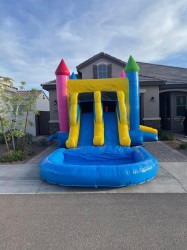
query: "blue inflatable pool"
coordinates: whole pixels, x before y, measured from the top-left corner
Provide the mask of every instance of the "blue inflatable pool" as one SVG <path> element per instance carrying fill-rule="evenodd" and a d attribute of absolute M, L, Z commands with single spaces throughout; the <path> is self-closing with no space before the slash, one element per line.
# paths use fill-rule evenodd
<path fill-rule="evenodd" d="M 61 148 L 56 150 L 43 160 L 40 165 L 40 174 L 43 179 L 51 183 L 66 186 L 98 187 L 119 187 L 140 184 L 149 181 L 155 177 L 158 169 L 158 161 L 141 146 L 135 147 L 107 146 L 100 147 L 86 146 L 72 149 L 68 149 Z"/>

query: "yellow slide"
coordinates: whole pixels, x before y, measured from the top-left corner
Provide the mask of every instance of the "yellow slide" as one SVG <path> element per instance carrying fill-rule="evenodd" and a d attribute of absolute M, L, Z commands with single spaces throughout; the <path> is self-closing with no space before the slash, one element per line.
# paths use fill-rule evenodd
<path fill-rule="evenodd" d="M 127 113 L 125 103 L 125 96 L 123 91 L 117 91 L 118 105 L 117 113 L 118 123 L 118 127 L 119 141 L 121 146 L 130 146 L 131 142 L 131 140 L 129 134 L 129 130 L 127 120 Z"/>
<path fill-rule="evenodd" d="M 72 93 L 70 97 L 70 126 L 69 137 L 67 141 L 66 142 L 66 147 L 69 148 L 73 148 L 77 147 L 79 135 L 80 127 L 80 111 L 78 107 L 78 93 Z"/>
<path fill-rule="evenodd" d="M 94 123 L 94 133 L 93 144 L 96 146 L 102 146 L 104 143 L 104 129 L 103 114 L 103 110 L 101 102 L 101 92 L 99 91 L 95 91 L 94 94 L 94 107 L 95 113 L 94 111 L 95 116 Z"/>

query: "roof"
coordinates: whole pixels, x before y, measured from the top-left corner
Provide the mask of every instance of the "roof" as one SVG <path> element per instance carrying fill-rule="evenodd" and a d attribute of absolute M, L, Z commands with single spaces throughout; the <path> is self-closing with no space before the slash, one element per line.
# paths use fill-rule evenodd
<path fill-rule="evenodd" d="M 18 90 L 17 92 L 19 95 L 25 97 L 23 96 L 28 96 L 26 95 L 30 93 L 33 91 L 29 90 L 26 90 L 22 91 Z M 42 90 L 38 90 L 38 95 L 42 93 L 43 91 Z"/>
<path fill-rule="evenodd" d="M 163 85 L 167 82 L 166 81 L 155 77 L 151 77 L 140 74 L 139 75 L 140 85 L 142 82 L 142 85 L 149 85 L 154 83 L 154 85 Z"/>
<path fill-rule="evenodd" d="M 149 77 L 153 77 L 166 81 L 166 84 L 187 84 L 187 68 L 182 68 L 178 67 L 161 65 L 155 64 L 146 63 L 138 62 L 138 64 L 140 67 L 140 74 L 145 75 Z"/>
<path fill-rule="evenodd" d="M 56 80 L 51 80 L 51 81 L 41 84 L 41 85 L 43 89 L 48 91 L 48 90 L 52 89 L 56 89 Z"/>
<path fill-rule="evenodd" d="M 157 81 L 161 80 L 161 81 L 166 83 L 167 84 L 187 84 L 187 68 L 183 68 L 179 67 L 169 66 L 154 64 L 151 63 L 137 62 L 140 68 L 140 76 L 149 77 L 154 81 L 153 79 L 157 79 Z M 77 66 L 77 70 L 79 70 L 85 67 L 90 64 L 91 64 L 100 59 L 103 58 L 107 59 L 123 67 L 123 69 L 126 65 L 126 62 L 119 59 L 103 52 L 100 52 Z M 146 80 L 145 77 L 144 80 Z"/>
<path fill-rule="evenodd" d="M 106 53 L 102 52 L 98 53 L 100 54 L 97 54 L 83 62 L 77 66 L 76 65 L 77 71 L 78 71 L 83 68 L 90 64 L 91 64 L 100 59 L 104 58 L 109 60 L 123 67 L 124 68 L 126 64 L 125 62 L 121 60 Z"/>
<path fill-rule="evenodd" d="M 161 65 L 149 63 L 137 62 L 140 68 L 139 76 L 140 82 L 143 85 L 166 85 L 177 85 L 177 86 L 181 87 L 187 84 L 187 68 L 182 68 L 178 67 Z M 126 66 L 126 62 L 121 60 L 106 53 L 102 52 L 101 52 L 83 62 L 77 66 L 76 67 L 78 72 L 83 68 L 91 64 L 92 64 L 98 60 L 104 58 L 122 67 L 123 68 Z M 47 90 L 56 88 L 56 80 L 53 80 L 40 85 L 42 86 L 42 87 Z"/>
<path fill-rule="evenodd" d="M 55 84 L 56 86 L 56 80 L 55 79 L 50 81 L 49 81 L 45 83 L 41 84 L 41 86 L 46 85 L 44 86 L 48 85 L 52 85 Z"/>
<path fill-rule="evenodd" d="M 19 91 L 19 89 L 16 93 L 20 96 L 25 97 L 27 97 L 30 92 L 31 94 L 32 90 Z M 37 90 L 38 94 L 37 92 L 38 96 L 41 94 L 44 94 L 47 99 L 50 99 L 48 97 L 43 90 Z"/>

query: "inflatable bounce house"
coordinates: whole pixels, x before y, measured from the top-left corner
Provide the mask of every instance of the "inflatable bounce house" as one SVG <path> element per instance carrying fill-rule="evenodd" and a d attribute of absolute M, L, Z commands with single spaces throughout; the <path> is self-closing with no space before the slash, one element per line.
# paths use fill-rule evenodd
<path fill-rule="evenodd" d="M 40 165 L 40 173 L 42 178 L 51 183 L 66 186 L 99 187 L 119 187 L 140 184 L 149 181 L 155 177 L 158 169 L 158 161 L 141 146 L 144 141 L 153 141 L 158 139 L 157 130 L 149 127 L 141 126 L 140 122 L 139 77 L 138 78 L 139 67 L 131 55 L 125 68 L 120 74 L 120 78 L 98 79 L 77 79 L 74 73 L 70 76 L 69 71 L 63 59 L 56 70 L 56 82 L 59 122 L 60 126 L 60 131 L 50 137 L 50 140 L 57 138 L 59 148 L 53 152 L 42 161 Z"/>

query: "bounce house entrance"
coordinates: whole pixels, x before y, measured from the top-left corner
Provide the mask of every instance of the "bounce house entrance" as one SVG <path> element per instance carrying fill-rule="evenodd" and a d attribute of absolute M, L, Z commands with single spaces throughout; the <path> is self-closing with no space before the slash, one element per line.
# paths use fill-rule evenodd
<path fill-rule="evenodd" d="M 103 111 L 106 112 L 115 112 L 116 108 L 116 101 L 102 101 L 103 107 Z"/>
<path fill-rule="evenodd" d="M 92 92 L 90 93 L 80 93 L 78 96 L 79 106 L 80 104 L 81 113 L 93 113 L 94 95 Z"/>
<path fill-rule="evenodd" d="M 81 112 L 84 113 L 93 113 L 93 101 L 86 101 L 78 103 L 80 104 Z"/>

